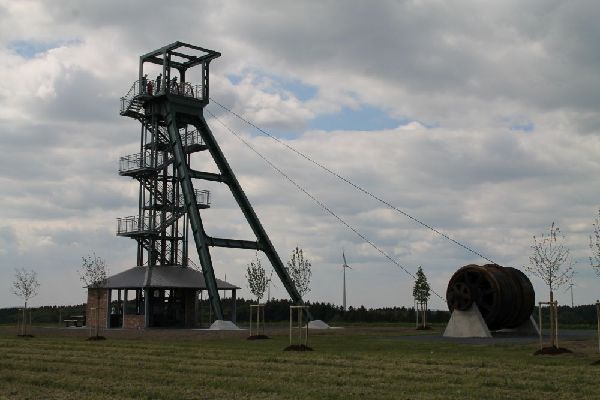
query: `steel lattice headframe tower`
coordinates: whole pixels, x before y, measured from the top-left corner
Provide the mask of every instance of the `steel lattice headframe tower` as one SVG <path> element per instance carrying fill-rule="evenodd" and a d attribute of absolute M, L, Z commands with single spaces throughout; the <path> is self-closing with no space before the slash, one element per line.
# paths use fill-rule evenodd
<path fill-rule="evenodd" d="M 137 266 L 148 266 L 146 275 L 150 277 L 153 267 L 180 265 L 187 268 L 191 262 L 188 258 L 188 233 L 190 227 L 209 294 L 209 299 L 217 319 L 223 319 L 223 311 L 218 291 L 210 253 L 210 246 L 261 250 L 265 253 L 294 302 L 301 303 L 301 298 L 268 236 L 241 187 L 203 116 L 203 110 L 209 100 L 209 65 L 212 60 L 220 56 L 219 52 L 180 42 L 177 42 L 140 56 L 139 78 L 133 85 L 127 95 L 121 98 L 121 115 L 136 119 L 141 123 L 140 152 L 120 159 L 119 175 L 132 177 L 139 182 L 139 210 L 137 216 L 119 218 L 117 232 L 119 236 L 131 237 L 137 241 Z M 210 195 L 208 191 L 194 189 L 195 180 L 220 181 L 228 186 L 256 237 L 255 241 L 211 237 L 206 234 L 200 211 L 210 207 Z M 211 155 L 220 173 L 193 170 L 190 165 L 191 154 L 206 151 Z M 148 79 L 144 69 L 146 62 L 162 66 L 162 73 L 154 80 Z M 186 72 L 193 67 L 201 68 L 201 83 L 193 85 L 186 81 Z"/>

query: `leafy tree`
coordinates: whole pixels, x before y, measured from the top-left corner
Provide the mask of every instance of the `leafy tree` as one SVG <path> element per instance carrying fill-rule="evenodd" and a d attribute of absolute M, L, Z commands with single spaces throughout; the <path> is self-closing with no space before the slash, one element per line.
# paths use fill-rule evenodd
<path fill-rule="evenodd" d="M 99 306 L 101 294 L 101 290 L 104 286 L 107 278 L 108 271 L 104 259 L 97 257 L 95 253 L 82 257 L 82 265 L 80 271 L 80 278 L 88 289 L 94 290 L 96 294 L 96 316 L 95 337 L 99 338 L 99 319 L 100 313 Z"/>
<path fill-rule="evenodd" d="M 22 268 L 20 269 L 15 269 L 15 278 L 12 289 L 13 293 L 24 300 L 24 305 L 22 317 L 22 335 L 26 335 L 26 314 L 27 304 L 30 299 L 37 295 L 40 284 L 37 279 L 37 273 L 32 270 L 29 271 Z"/>
<path fill-rule="evenodd" d="M 569 249 L 565 244 L 566 237 L 560 234 L 559 228 L 553 221 L 548 234 L 542 234 L 539 238 L 533 235 L 532 254 L 529 258 L 529 265 L 525 267 L 527 271 L 534 275 L 539 277 L 548 287 L 550 292 L 550 309 L 551 345 L 556 348 L 556 338 L 557 334 L 555 326 L 557 315 L 557 311 L 554 302 L 554 290 L 564 285 L 570 281 L 574 273 L 573 264 Z"/>
<path fill-rule="evenodd" d="M 427 302 L 431 295 L 430 290 L 430 286 L 424 273 L 421 266 L 417 269 L 415 284 L 413 288 L 413 296 L 416 301 L 423 302 Z"/>
<path fill-rule="evenodd" d="M 287 264 L 287 271 L 290 277 L 301 297 L 302 297 L 310 291 L 310 282 L 312 274 L 310 261 L 304 255 L 302 249 L 297 246 L 292 252 L 290 259 Z"/>
<path fill-rule="evenodd" d="M 530 264 L 525 267 L 527 271 L 541 279 L 548 287 L 550 291 L 550 298 L 553 302 L 553 291 L 569 282 L 574 272 L 573 266 L 574 264 L 570 256 L 570 251 L 565 244 L 566 237 L 560 234 L 559 227 L 553 222 L 547 235 L 543 234 L 539 237 L 533 236 L 534 243 L 530 246 L 532 250 L 532 254 L 529 258 Z"/>
<path fill-rule="evenodd" d="M 413 296 L 417 305 L 420 306 L 422 315 L 421 320 L 421 326 L 426 328 L 426 322 L 427 306 L 428 300 L 431 295 L 430 290 L 430 286 L 424 273 L 420 265 L 416 274 L 415 284 L 413 288 Z"/>
<path fill-rule="evenodd" d="M 248 264 L 246 272 L 246 278 L 248 282 L 248 286 L 251 292 L 257 299 L 257 303 L 260 303 L 260 301 L 264 295 L 265 291 L 266 291 L 269 280 L 266 276 L 265 270 L 257 254 L 256 259 Z"/>
<path fill-rule="evenodd" d="M 600 277 L 600 208 L 598 211 L 598 216 L 594 219 L 593 228 L 593 232 L 590 236 L 590 241 L 589 245 L 593 255 L 589 258 L 591 266 L 598 276 Z"/>

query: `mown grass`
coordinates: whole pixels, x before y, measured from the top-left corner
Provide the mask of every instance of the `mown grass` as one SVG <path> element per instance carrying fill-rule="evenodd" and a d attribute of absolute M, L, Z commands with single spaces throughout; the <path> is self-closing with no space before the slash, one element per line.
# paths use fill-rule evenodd
<path fill-rule="evenodd" d="M 39 336 L 31 339 L 23 339 L 6 334 L 0 335 L 0 399 L 301 399 L 450 399 L 454 398 L 491 399 L 573 399 L 598 398 L 598 383 L 600 367 L 589 364 L 599 357 L 590 352 L 564 356 L 532 356 L 536 345 L 467 345 L 402 339 L 388 332 L 375 331 L 370 334 L 331 333 L 313 336 L 310 344 L 316 351 L 299 353 L 281 351 L 288 344 L 286 336 L 276 336 L 271 340 L 249 341 L 236 337 L 173 341 L 152 339 L 112 339 L 91 343 L 78 337 Z"/>

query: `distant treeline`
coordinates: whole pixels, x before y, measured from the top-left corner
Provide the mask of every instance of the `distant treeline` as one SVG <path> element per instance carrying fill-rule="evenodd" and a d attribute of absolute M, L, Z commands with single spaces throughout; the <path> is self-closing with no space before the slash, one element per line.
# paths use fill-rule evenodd
<path fill-rule="evenodd" d="M 341 307 L 330 303 L 315 302 L 306 304 L 310 306 L 310 311 L 314 319 L 318 319 L 328 322 L 415 322 L 415 312 L 414 308 L 401 307 L 367 308 L 361 306 L 356 308 L 351 306 L 344 312 Z M 265 304 L 265 319 L 268 321 L 289 321 L 289 307 L 292 303 L 288 300 L 271 300 Z M 239 299 L 237 305 L 237 317 L 239 321 L 245 321 L 249 319 L 249 309 L 250 304 L 256 304 L 251 300 Z M 428 320 L 431 322 L 447 322 L 449 318 L 448 311 L 430 311 L 428 313 Z"/>
<path fill-rule="evenodd" d="M 45 306 L 29 308 L 27 310 L 27 319 L 31 318 L 32 323 L 41 323 L 45 324 L 50 323 L 58 323 L 60 319 L 66 319 L 70 316 L 75 315 L 85 315 L 85 304 L 79 304 L 81 305 L 61 306 Z M 0 324 L 4 324 L 15 323 L 22 318 L 22 308 L 0 308 Z"/>
<path fill-rule="evenodd" d="M 332 323 L 388 322 L 415 322 L 415 310 L 411 307 L 388 307 L 380 308 L 350 307 L 344 312 L 341 307 L 330 303 L 314 302 L 316 303 L 308 303 L 313 318 Z M 69 306 L 45 306 L 28 309 L 28 320 L 31 315 L 32 324 L 45 324 L 58 323 L 60 319 L 66 319 L 72 315 L 85 315 L 85 304 Z M 559 306 L 558 314 L 559 318 L 559 325 L 595 325 L 597 321 L 595 305 L 582 305 L 574 307 Z M 265 318 L 268 322 L 289 321 L 290 300 L 270 300 L 265 307 Z M 236 304 L 238 321 L 243 323 L 249 320 L 250 305 L 256 301 L 238 298 Z M 16 323 L 20 315 L 20 308 L 0 308 L 0 324 L 7 324 Z M 427 319 L 430 323 L 444 323 L 448 321 L 450 314 L 445 310 L 429 310 Z M 202 321 L 207 322 L 209 318 L 208 304 L 205 299 L 201 306 Z M 225 316 L 230 317 L 232 306 L 230 299 L 223 299 Z M 543 312 L 544 324 L 548 324 L 549 319 L 548 309 L 544 307 Z M 535 319 L 538 320 L 538 311 L 536 306 L 533 314 Z"/>

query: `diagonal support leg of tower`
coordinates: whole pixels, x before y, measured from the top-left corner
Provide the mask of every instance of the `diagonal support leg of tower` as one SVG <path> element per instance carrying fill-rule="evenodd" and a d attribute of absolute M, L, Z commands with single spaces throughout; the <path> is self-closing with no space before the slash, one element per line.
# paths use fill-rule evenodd
<path fill-rule="evenodd" d="M 194 190 L 192 178 L 196 178 L 222 182 L 228 185 L 236 201 L 257 239 L 255 249 L 263 251 L 266 255 L 294 303 L 302 303 L 302 299 L 266 232 L 214 137 L 203 116 L 196 116 L 190 119 L 188 112 L 185 119 L 198 130 L 207 148 L 219 170 L 220 175 L 195 171 L 191 170 L 187 163 L 177 123 L 177 107 L 171 102 L 166 108 L 166 119 L 169 137 L 174 150 L 174 162 L 181 180 L 181 187 L 196 246 L 206 283 L 210 302 L 218 319 L 223 319 L 223 311 L 218 291 L 210 254 L 209 246 L 218 246 L 240 248 L 252 248 L 251 242 L 212 238 L 206 235 L 199 211 L 195 205 Z"/>
<path fill-rule="evenodd" d="M 276 272 L 291 298 L 296 303 L 302 303 L 302 299 L 272 243 L 231 168 L 212 133 L 208 125 L 203 117 L 199 117 L 196 127 L 200 133 L 221 174 L 224 183 L 228 185 L 236 202 L 242 211 L 246 219 L 257 239 L 259 250 L 263 250 Z"/>
<path fill-rule="evenodd" d="M 169 137 L 174 153 L 174 162 L 180 177 L 181 188 L 184 198 L 185 208 L 188 215 L 202 270 L 206 284 L 210 303 L 217 319 L 224 320 L 223 308 L 220 299 L 208 244 L 208 240 L 196 202 L 193 184 L 191 178 L 190 170 L 183 147 L 181 137 L 178 130 L 177 117 L 174 107 L 167 103 L 166 110 L 166 120 Z"/>

